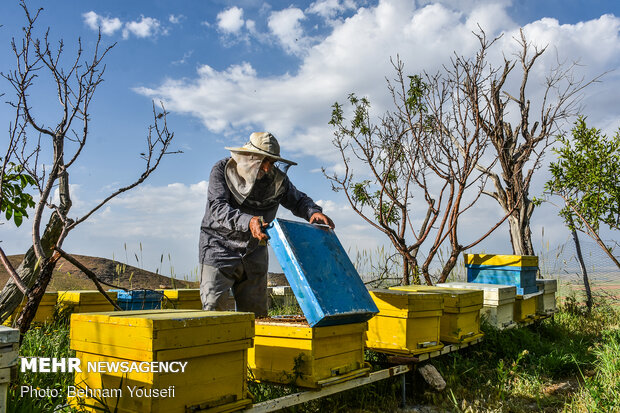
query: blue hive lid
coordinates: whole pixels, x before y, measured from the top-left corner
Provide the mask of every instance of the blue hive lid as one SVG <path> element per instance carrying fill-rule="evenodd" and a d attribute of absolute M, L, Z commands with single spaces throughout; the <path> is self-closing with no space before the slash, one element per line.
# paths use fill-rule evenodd
<path fill-rule="evenodd" d="M 281 219 L 275 219 L 267 229 L 271 245 L 295 296 L 310 326 L 338 325 L 366 321 L 379 312 L 368 291 L 333 230 L 323 226 Z"/>

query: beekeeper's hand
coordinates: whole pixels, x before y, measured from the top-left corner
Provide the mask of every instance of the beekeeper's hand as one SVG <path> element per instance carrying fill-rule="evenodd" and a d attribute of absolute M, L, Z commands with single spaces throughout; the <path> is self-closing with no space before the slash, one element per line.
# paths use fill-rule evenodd
<path fill-rule="evenodd" d="M 334 229 L 335 225 L 333 221 L 327 216 L 320 212 L 315 212 L 311 217 L 309 222 L 312 224 L 314 223 L 323 224 L 328 226 L 332 229 Z"/>
<path fill-rule="evenodd" d="M 260 241 L 266 241 L 269 239 L 267 234 L 262 230 L 268 226 L 268 223 L 264 222 L 262 217 L 258 216 L 255 216 L 250 219 L 249 228 L 252 234 L 252 236 Z"/>

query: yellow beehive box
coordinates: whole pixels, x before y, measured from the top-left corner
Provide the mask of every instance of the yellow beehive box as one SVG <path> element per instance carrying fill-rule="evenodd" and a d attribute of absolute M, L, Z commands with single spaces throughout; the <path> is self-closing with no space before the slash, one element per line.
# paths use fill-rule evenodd
<path fill-rule="evenodd" d="M 412 355 L 430 352 L 440 349 L 444 346 L 440 341 L 440 319 L 442 315 L 444 303 L 442 295 L 433 293 L 421 292 L 409 292 L 380 289 L 368 290 L 380 313 L 368 321 L 368 329 L 366 339 L 366 347 L 382 352 L 398 354 Z"/>
<path fill-rule="evenodd" d="M 168 289 L 160 290 L 164 293 L 164 298 L 162 301 L 162 309 L 195 309 L 202 310 L 202 304 L 200 294 L 200 290 L 196 288 L 197 289 Z"/>
<path fill-rule="evenodd" d="M 531 267 L 538 267 L 538 256 L 506 255 L 484 254 L 463 254 L 466 265 L 504 266 Z"/>
<path fill-rule="evenodd" d="M 389 289 L 404 291 L 426 292 L 440 294 L 444 297 L 444 303 L 443 314 L 440 321 L 440 338 L 443 343 L 461 343 L 471 341 L 484 335 L 480 330 L 480 310 L 483 306 L 484 297 L 484 293 L 479 290 L 461 289 L 418 285 L 403 286 L 392 287 Z"/>
<path fill-rule="evenodd" d="M 436 285 L 454 288 L 459 288 L 474 289 L 483 291 L 484 297 L 484 302 L 483 307 L 480 311 L 481 315 L 485 317 L 488 323 L 499 329 L 507 328 L 515 325 L 514 318 L 514 307 L 516 292 L 516 286 L 512 285 L 507 285 L 480 283 L 454 282 L 450 282 Z"/>
<path fill-rule="evenodd" d="M 516 295 L 516 298 L 514 306 L 514 318 L 515 322 L 525 322 L 536 318 L 536 313 L 538 297 L 542 295 L 542 291 L 537 293 L 530 294 L 524 295 Z"/>
<path fill-rule="evenodd" d="M 61 310 L 73 313 L 98 312 L 104 312 L 113 311 L 114 309 L 113 305 L 97 290 L 77 290 L 75 291 L 58 291 L 58 303 Z M 114 301 L 117 301 L 117 292 L 113 291 L 106 291 L 107 295 Z"/>
<path fill-rule="evenodd" d="M 249 364 L 255 380 L 286 384 L 295 384 L 301 387 L 318 388 L 368 374 L 369 370 L 364 363 L 364 336 L 367 326 L 366 322 L 334 326 L 310 327 L 305 323 L 293 322 L 282 322 L 270 320 L 256 321 L 255 347 L 249 350 Z"/>
<path fill-rule="evenodd" d="M 51 322 L 53 319 L 54 312 L 57 302 L 58 292 L 45 292 L 37 309 L 33 322 L 42 323 Z M 9 317 L 8 317 L 4 324 L 8 326 L 12 324 L 14 320 L 21 312 L 25 303 L 25 299 Z"/>
<path fill-rule="evenodd" d="M 539 315 L 546 316 L 555 313 L 557 310 L 556 301 L 557 283 L 557 279 L 538 279 L 536 280 L 539 291 L 543 293 L 537 298 L 537 314 Z"/>
<path fill-rule="evenodd" d="M 91 394 L 77 393 L 69 401 L 74 405 L 81 403 L 91 406 L 89 411 L 101 411 L 102 401 L 113 410 L 116 405 L 118 413 L 152 413 L 198 411 L 214 411 L 221 412 L 238 410 L 250 404 L 247 389 L 247 350 L 251 347 L 254 334 L 254 315 L 250 313 L 212 312 L 196 310 L 137 310 L 133 311 L 81 314 L 73 314 L 71 318 L 71 349 L 76 350 L 76 357 L 81 360 L 82 372 L 75 372 L 75 387 L 84 391 L 91 390 Z M 154 362 L 158 363 L 175 362 L 177 371 L 184 362 L 183 371 L 175 372 L 158 367 L 155 371 L 149 368 L 139 370 L 130 366 L 140 366 Z M 124 361 L 127 367 L 125 372 L 107 367 Z M 89 365 L 100 366 L 102 362 L 106 370 L 90 371 Z M 166 397 L 153 397 L 155 389 L 160 394 L 165 391 Z M 108 394 L 96 394 L 97 390 L 108 389 Z M 111 393 L 118 388 L 122 393 Z"/>
<path fill-rule="evenodd" d="M 162 290 L 157 290 L 164 292 L 164 297 L 162 301 L 162 309 L 197 309 L 202 310 L 203 308 L 199 289 L 164 289 Z M 225 310 L 235 311 L 235 301 L 231 291 L 229 289 L 228 298 L 224 306 Z"/>

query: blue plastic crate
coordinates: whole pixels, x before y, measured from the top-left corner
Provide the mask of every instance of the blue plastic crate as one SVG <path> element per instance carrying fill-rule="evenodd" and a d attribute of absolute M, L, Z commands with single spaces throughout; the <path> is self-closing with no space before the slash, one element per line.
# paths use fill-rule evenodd
<path fill-rule="evenodd" d="M 117 304 L 124 310 L 142 310 L 161 309 L 161 304 L 164 292 L 151 290 L 132 290 L 128 291 L 120 290 L 110 290 L 117 292 Z"/>
<path fill-rule="evenodd" d="M 519 295 L 529 294 L 538 292 L 538 288 L 536 282 L 538 267 L 503 266 L 466 264 L 467 272 L 467 281 L 475 283 L 501 284 L 508 285 L 514 285 L 517 289 L 516 293 Z"/>
<path fill-rule="evenodd" d="M 266 230 L 270 238 L 270 243 L 310 327 L 319 326 L 336 325 L 368 321 L 375 314 L 379 312 L 368 291 L 333 230 L 326 227 L 281 219 L 275 219 Z"/>

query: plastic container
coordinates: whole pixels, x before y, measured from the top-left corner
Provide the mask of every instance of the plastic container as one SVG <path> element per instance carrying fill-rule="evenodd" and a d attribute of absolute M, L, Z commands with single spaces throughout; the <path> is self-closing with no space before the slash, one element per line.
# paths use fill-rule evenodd
<path fill-rule="evenodd" d="M 117 292 L 117 303 L 119 307 L 124 310 L 138 310 L 161 309 L 163 294 L 161 291 L 149 290 L 139 289 L 141 290 L 132 290 L 128 291 L 122 290 L 111 290 Z"/>

